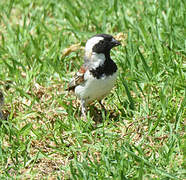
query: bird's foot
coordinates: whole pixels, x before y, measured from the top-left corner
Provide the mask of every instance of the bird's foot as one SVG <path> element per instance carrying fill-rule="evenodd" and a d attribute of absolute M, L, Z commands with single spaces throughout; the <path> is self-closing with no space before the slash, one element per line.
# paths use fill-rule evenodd
<path fill-rule="evenodd" d="M 81 100 L 81 112 L 85 121 L 87 121 L 86 110 L 85 100 Z"/>

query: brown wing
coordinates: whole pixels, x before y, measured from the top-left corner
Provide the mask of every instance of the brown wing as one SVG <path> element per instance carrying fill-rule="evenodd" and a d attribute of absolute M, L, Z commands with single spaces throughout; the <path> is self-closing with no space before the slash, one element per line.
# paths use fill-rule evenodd
<path fill-rule="evenodd" d="M 87 69 L 87 67 L 86 69 L 83 65 L 80 69 L 74 76 L 70 82 L 68 86 L 68 90 L 71 91 L 69 90 L 74 90 L 75 87 L 84 82 L 84 75 Z"/>

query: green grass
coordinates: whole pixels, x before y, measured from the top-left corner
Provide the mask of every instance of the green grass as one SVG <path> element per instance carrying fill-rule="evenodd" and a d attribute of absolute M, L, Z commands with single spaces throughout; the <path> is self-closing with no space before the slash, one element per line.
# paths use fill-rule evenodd
<path fill-rule="evenodd" d="M 5 95 L 5 105 L 2 112 L 9 115 L 7 120 L 1 120 L 0 135 L 0 179 L 49 179 L 53 178 L 62 179 L 184 179 L 186 174 L 184 158 L 186 146 L 184 128 L 186 96 L 186 82 L 185 78 L 186 68 L 186 3 L 182 0 L 161 0 L 157 1 L 147 0 L 115 0 L 111 1 L 85 0 L 72 1 L 46 0 L 0 0 L 0 89 Z M 83 52 L 80 47 L 68 54 L 63 54 L 64 50 L 72 45 L 79 43 L 83 47 L 87 39 L 96 33 L 108 33 L 120 37 L 123 46 L 112 50 L 112 56 L 119 68 L 119 73 L 116 85 L 112 92 L 104 101 L 108 113 L 106 117 L 96 102 L 97 112 L 92 106 L 86 123 L 80 116 L 79 103 L 74 96 L 64 90 L 73 74 L 79 68 L 83 61 Z M 97 120 L 101 117 L 102 121 Z"/>

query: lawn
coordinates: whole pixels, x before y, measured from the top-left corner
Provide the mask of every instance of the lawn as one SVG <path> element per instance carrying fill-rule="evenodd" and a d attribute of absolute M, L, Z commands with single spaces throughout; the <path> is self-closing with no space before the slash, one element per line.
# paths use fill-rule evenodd
<path fill-rule="evenodd" d="M 5 103 L 3 109 L 4 119 L 0 120 L 0 179 L 119 179 L 184 179 L 186 174 L 184 158 L 186 151 L 185 131 L 184 127 L 186 118 L 185 106 L 186 100 L 186 1 L 180 0 L 116 0 L 110 1 L 102 0 L 26 0 L 22 1 L 16 0 L 0 0 L 0 89 L 4 95 Z M 83 48 L 88 38 L 99 33 L 106 33 L 111 34 L 121 42 L 122 46 L 113 49 L 111 53 L 112 58 L 117 64 L 119 71 L 115 87 L 103 102 L 107 110 L 106 116 L 97 101 L 90 105 L 86 122 L 81 116 L 79 102 L 73 94 L 65 91 L 70 79 L 83 63 Z"/>

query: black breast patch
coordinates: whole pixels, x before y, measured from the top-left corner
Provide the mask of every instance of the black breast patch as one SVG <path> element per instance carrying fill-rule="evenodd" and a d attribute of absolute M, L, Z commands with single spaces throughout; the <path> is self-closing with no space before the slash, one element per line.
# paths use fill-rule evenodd
<path fill-rule="evenodd" d="M 109 59 L 105 60 L 104 64 L 103 65 L 98 67 L 94 69 L 91 69 L 90 71 L 95 78 L 99 79 L 104 75 L 108 76 L 113 74 L 117 71 L 117 67 L 115 63 L 111 59 L 107 60 Z"/>

